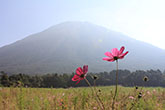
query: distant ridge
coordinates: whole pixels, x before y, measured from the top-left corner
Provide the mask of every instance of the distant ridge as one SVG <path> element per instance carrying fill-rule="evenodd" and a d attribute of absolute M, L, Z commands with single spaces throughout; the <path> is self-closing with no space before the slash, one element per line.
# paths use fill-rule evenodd
<path fill-rule="evenodd" d="M 110 51 L 113 47 L 119 48 L 124 45 L 129 52 L 125 59 L 119 61 L 119 69 L 128 69 L 133 70 L 142 69 L 146 70 L 147 69 L 156 69 L 165 70 L 165 51 L 150 44 L 144 42 L 138 41 L 122 34 L 121 33 L 112 31 L 100 26 L 86 22 L 63 22 L 65 23 L 58 24 L 47 29 L 39 33 L 34 34 L 29 36 L 10 45 L 5 46 L 0 48 L 0 71 L 5 71 L 11 73 L 21 73 L 32 74 L 55 73 L 70 73 L 74 72 L 77 67 L 85 64 L 89 64 L 89 71 L 92 72 L 110 71 L 115 68 L 115 63 L 110 63 L 102 60 L 106 51 Z"/>

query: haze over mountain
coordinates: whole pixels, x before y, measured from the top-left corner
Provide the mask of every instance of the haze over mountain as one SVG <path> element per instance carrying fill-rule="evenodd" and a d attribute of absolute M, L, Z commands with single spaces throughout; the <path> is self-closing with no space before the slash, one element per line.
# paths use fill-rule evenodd
<path fill-rule="evenodd" d="M 144 42 L 138 41 L 122 34 L 122 33 L 112 31 L 100 26 L 86 22 L 65 22 L 60 24 L 53 26 L 39 33 L 34 34 L 27 37 L 10 45 L 5 46 L 0 48 L 0 71 L 4 71 L 10 73 L 21 73 L 32 74 L 36 73 L 40 74 L 45 73 L 69 73 L 74 72 L 76 68 L 85 64 L 89 64 L 89 71 L 92 72 L 110 71 L 115 68 L 115 63 L 104 61 L 101 58 L 105 57 L 104 53 L 111 50 L 113 48 L 119 48 L 124 45 L 129 52 L 124 59 L 119 61 L 119 68 L 122 69 L 136 70 L 139 69 L 143 70 L 150 69 L 156 69 L 165 70 L 165 51 L 150 44 Z"/>

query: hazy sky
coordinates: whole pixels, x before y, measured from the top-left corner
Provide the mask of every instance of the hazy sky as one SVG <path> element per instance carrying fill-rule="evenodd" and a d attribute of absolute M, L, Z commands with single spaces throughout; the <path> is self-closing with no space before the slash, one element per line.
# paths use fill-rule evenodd
<path fill-rule="evenodd" d="M 96 24 L 104 26 L 112 30 L 118 31 L 130 36 L 136 39 L 148 42 L 158 47 L 165 49 L 165 0 L 0 0 L 0 46 L 2 46 L 23 38 L 29 35 L 34 33 L 39 32 L 53 25 L 66 21 L 87 21 Z"/>

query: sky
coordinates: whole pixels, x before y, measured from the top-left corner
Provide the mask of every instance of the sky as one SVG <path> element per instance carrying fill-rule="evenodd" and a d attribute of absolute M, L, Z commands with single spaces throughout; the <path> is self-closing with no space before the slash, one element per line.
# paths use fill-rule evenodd
<path fill-rule="evenodd" d="M 165 0 L 0 0 L 0 47 L 7 45 L 35 33 L 40 32 L 49 27 L 66 21 L 85 21 L 90 22 L 94 24 L 100 25 L 112 30 L 120 32 L 133 38 L 139 40 L 149 43 L 160 48 L 165 49 Z"/>

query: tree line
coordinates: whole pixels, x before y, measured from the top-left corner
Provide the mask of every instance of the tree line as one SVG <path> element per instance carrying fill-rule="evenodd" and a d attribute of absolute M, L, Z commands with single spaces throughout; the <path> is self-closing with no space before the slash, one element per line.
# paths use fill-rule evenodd
<path fill-rule="evenodd" d="M 26 87 L 45 88 L 61 88 L 77 87 L 88 86 L 84 80 L 80 81 L 80 83 L 76 85 L 75 83 L 77 83 L 71 80 L 75 73 L 69 74 L 63 73 L 65 74 L 59 74 L 55 73 L 49 74 L 39 75 L 35 75 L 21 74 L 23 73 L 9 75 L 3 71 L 1 71 L 0 74 L 0 86 L 5 87 Z M 133 72 L 132 72 L 128 70 L 120 70 L 118 71 L 118 75 L 119 85 L 126 86 L 146 86 L 151 87 L 149 86 L 155 87 L 159 86 L 161 87 L 165 87 L 165 72 L 162 73 L 160 70 L 151 70 L 153 69 L 145 71 L 143 70 L 137 70 Z M 115 78 L 116 70 L 113 70 L 109 72 L 92 73 L 88 73 L 87 76 L 87 78 L 91 84 L 98 86 L 104 86 L 115 85 Z M 144 81 L 144 77 L 148 77 L 147 81 Z"/>

